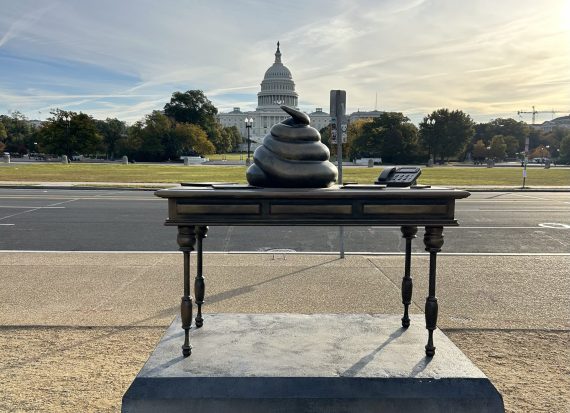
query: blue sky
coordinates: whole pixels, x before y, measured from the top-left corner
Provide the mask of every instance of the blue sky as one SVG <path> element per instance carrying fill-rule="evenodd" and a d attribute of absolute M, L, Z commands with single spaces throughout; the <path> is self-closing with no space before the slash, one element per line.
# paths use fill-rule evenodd
<path fill-rule="evenodd" d="M 517 117 L 517 110 L 551 110 L 570 111 L 570 1 L 546 0 L 540 4 L 526 0 L 480 1 L 396 0 L 328 1 L 198 1 L 110 0 L 86 1 L 0 0 L 0 114 L 18 110 L 30 118 L 45 119 L 53 108 L 86 112 L 97 118 L 116 117 L 131 123 L 153 110 L 162 108 L 174 91 L 201 89 L 222 112 L 238 106 L 245 110 L 255 109 L 257 92 L 265 70 L 273 63 L 276 41 L 280 40 L 284 63 L 292 71 L 302 110 L 312 111 L 318 106 L 328 111 L 329 90 L 346 89 L 348 111 L 374 109 L 377 94 L 377 109 L 402 112 L 416 122 L 429 112 L 444 107 L 464 110 L 479 122 L 498 117 Z M 552 116 L 544 113 L 538 121 L 550 120 Z"/>

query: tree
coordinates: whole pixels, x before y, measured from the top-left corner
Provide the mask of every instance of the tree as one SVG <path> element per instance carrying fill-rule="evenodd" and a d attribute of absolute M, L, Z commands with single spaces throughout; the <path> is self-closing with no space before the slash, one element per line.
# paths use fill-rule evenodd
<path fill-rule="evenodd" d="M 563 137 L 560 143 L 560 151 L 559 153 L 560 157 L 560 161 L 564 163 L 570 163 L 570 135 L 565 135 L 567 136 Z"/>
<path fill-rule="evenodd" d="M 488 123 L 487 133 L 488 133 L 486 140 L 488 142 L 496 135 L 501 135 L 504 137 L 510 136 L 515 138 L 518 142 L 518 147 L 513 152 L 520 152 L 524 150 L 525 141 L 530 132 L 529 126 L 524 122 L 515 120 L 511 118 L 497 118 Z"/>
<path fill-rule="evenodd" d="M 540 159 L 546 158 L 550 158 L 551 154 L 550 153 L 549 148 L 547 148 L 543 145 L 539 145 L 539 146 L 535 148 L 530 152 L 529 157 L 530 158 L 542 158 Z"/>
<path fill-rule="evenodd" d="M 231 142 L 231 146 L 230 151 L 235 151 L 239 144 L 243 143 L 243 139 L 237 127 L 236 126 L 232 126 L 230 127 L 225 127 L 223 128 L 230 138 Z"/>
<path fill-rule="evenodd" d="M 116 143 L 116 153 L 122 156 L 126 155 L 130 159 L 135 159 L 142 145 L 144 125 L 142 121 L 138 121 L 134 123 L 134 124 L 127 128 L 127 133 L 120 138 Z"/>
<path fill-rule="evenodd" d="M 342 145 L 343 153 L 343 158 L 348 158 L 353 161 L 358 158 L 357 154 L 354 149 L 354 143 L 358 136 L 360 136 L 363 132 L 365 125 L 372 122 L 372 119 L 358 119 L 349 123 L 347 129 L 347 142 Z M 336 145 L 334 151 L 336 154 Z"/>
<path fill-rule="evenodd" d="M 3 123 L 0 123 L 0 152 L 3 152 L 5 147 L 5 146 L 4 142 L 7 137 L 7 133 Z"/>
<path fill-rule="evenodd" d="M 190 123 L 199 125 L 204 128 L 205 125 L 214 121 L 218 111 L 208 98 L 199 90 L 189 90 L 185 92 L 174 92 L 169 103 L 164 106 L 164 114 L 170 117 L 180 123 Z"/>
<path fill-rule="evenodd" d="M 51 112 L 52 116 L 44 124 L 39 131 L 38 138 L 40 144 L 45 151 L 57 155 L 66 155 L 70 157 L 76 154 L 93 154 L 102 148 L 102 138 L 97 130 L 95 122 L 93 118 L 87 114 L 57 109 Z"/>
<path fill-rule="evenodd" d="M 126 123 L 115 118 L 108 118 L 104 121 L 100 120 L 96 121 L 96 126 L 99 132 L 102 136 L 104 145 L 105 145 L 105 150 L 108 158 L 113 159 L 115 155 L 117 143 L 121 138 L 125 136 L 127 132 L 127 128 Z"/>
<path fill-rule="evenodd" d="M 217 150 L 212 143 L 207 138 L 207 134 L 200 126 L 192 124 L 177 124 L 175 128 L 177 139 L 181 146 L 182 153 L 183 155 L 194 154 L 201 155 L 199 156 L 208 155 L 213 153 Z"/>
<path fill-rule="evenodd" d="M 519 152 L 521 152 L 524 147 L 523 145 L 521 148 L 519 140 L 515 137 L 511 135 L 508 135 L 503 137 L 504 142 L 506 146 L 506 156 L 509 157 L 516 157 Z"/>
<path fill-rule="evenodd" d="M 489 152 L 489 157 L 498 160 L 503 160 L 506 156 L 506 150 L 507 146 L 504 142 L 504 137 L 501 135 L 495 135 L 491 141 Z"/>
<path fill-rule="evenodd" d="M 393 113 L 384 113 L 370 122 L 362 124 L 362 133 L 356 137 L 351 143 L 351 155 L 354 157 L 382 157 L 384 162 L 393 163 L 401 163 L 414 161 L 417 156 L 418 149 L 417 128 L 401 113 L 391 112 Z"/>
<path fill-rule="evenodd" d="M 471 140 L 475 132 L 474 124 L 469 115 L 459 110 L 450 111 L 447 109 L 439 109 L 424 118 L 420 125 L 420 138 L 422 146 L 427 149 L 429 155 L 439 156 L 442 162 L 447 158 L 458 154 L 464 151 L 467 145 Z"/>
<path fill-rule="evenodd" d="M 480 162 L 484 160 L 487 156 L 487 149 L 485 143 L 480 138 L 473 146 L 472 154 L 473 158 L 474 161 L 478 161 Z"/>
<path fill-rule="evenodd" d="M 214 146 L 217 153 L 226 153 L 231 151 L 232 147 L 232 137 L 227 129 L 218 124 L 215 128 L 216 129 L 214 133 L 207 134 L 210 138 L 211 142 Z"/>
<path fill-rule="evenodd" d="M 164 114 L 179 123 L 189 123 L 199 125 L 207 134 L 209 140 L 221 151 L 228 147 L 227 138 L 222 137 L 222 128 L 216 117 L 218 112 L 216 107 L 212 103 L 201 90 L 189 90 L 185 92 L 174 92 L 169 103 L 164 106 Z"/>
<path fill-rule="evenodd" d="M 0 124 L 2 124 L 6 133 L 4 140 L 5 149 L 7 152 L 24 154 L 29 152 L 29 144 L 33 132 L 28 120 L 24 115 L 17 111 L 11 114 L 11 116 L 3 115 L 0 116 Z"/>

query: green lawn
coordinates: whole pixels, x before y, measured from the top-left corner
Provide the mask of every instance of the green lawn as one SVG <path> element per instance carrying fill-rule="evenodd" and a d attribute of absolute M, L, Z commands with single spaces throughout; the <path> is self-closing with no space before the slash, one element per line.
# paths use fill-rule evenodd
<path fill-rule="evenodd" d="M 87 164 L 74 163 L 69 165 L 57 164 L 13 164 L 0 164 L 0 181 L 85 182 L 100 182 L 169 183 L 211 181 L 245 183 L 245 166 L 209 166 L 155 165 Z M 437 185 L 493 185 L 520 186 L 522 182 L 522 169 L 518 167 L 501 168 L 469 167 L 448 167 L 423 168 L 419 183 Z M 531 186 L 570 186 L 570 168 L 552 168 L 547 170 L 540 168 L 529 168 L 526 185 Z M 379 174 L 382 168 L 344 167 L 344 182 L 372 183 Z"/>

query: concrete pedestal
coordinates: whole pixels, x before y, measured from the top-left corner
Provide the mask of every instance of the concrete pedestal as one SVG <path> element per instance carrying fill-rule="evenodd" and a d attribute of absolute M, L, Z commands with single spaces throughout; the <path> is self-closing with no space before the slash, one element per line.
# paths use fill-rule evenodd
<path fill-rule="evenodd" d="M 407 330 L 401 329 L 400 316 L 355 314 L 206 314 L 203 328 L 191 330 L 192 355 L 184 359 L 181 354 L 183 331 L 178 317 L 169 328 L 123 398 L 122 412 L 248 412 L 356 412 L 360 413 L 383 412 L 504 412 L 502 398 L 487 377 L 439 330 L 435 331 L 436 356 L 431 359 L 425 358 L 424 347 L 427 336 L 422 315 L 413 316 L 411 325 Z"/>

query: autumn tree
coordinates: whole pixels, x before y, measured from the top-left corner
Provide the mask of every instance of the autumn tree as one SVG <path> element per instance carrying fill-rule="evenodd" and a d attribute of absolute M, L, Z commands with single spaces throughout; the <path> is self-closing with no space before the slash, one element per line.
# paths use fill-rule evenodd
<path fill-rule="evenodd" d="M 485 143 L 480 138 L 473 146 L 472 150 L 472 154 L 473 160 L 478 161 L 483 161 L 487 156 L 487 149 Z"/>
<path fill-rule="evenodd" d="M 419 149 L 417 135 L 417 129 L 403 113 L 391 112 L 392 113 L 385 112 L 370 122 L 362 124 L 362 132 L 351 142 L 351 151 L 353 157 L 382 157 L 384 162 L 393 163 L 401 163 L 414 161 Z"/>
<path fill-rule="evenodd" d="M 506 156 L 506 152 L 507 146 L 504 142 L 504 137 L 501 135 L 495 135 L 492 139 L 490 144 L 489 151 L 489 157 L 498 160 L 503 160 Z"/>

